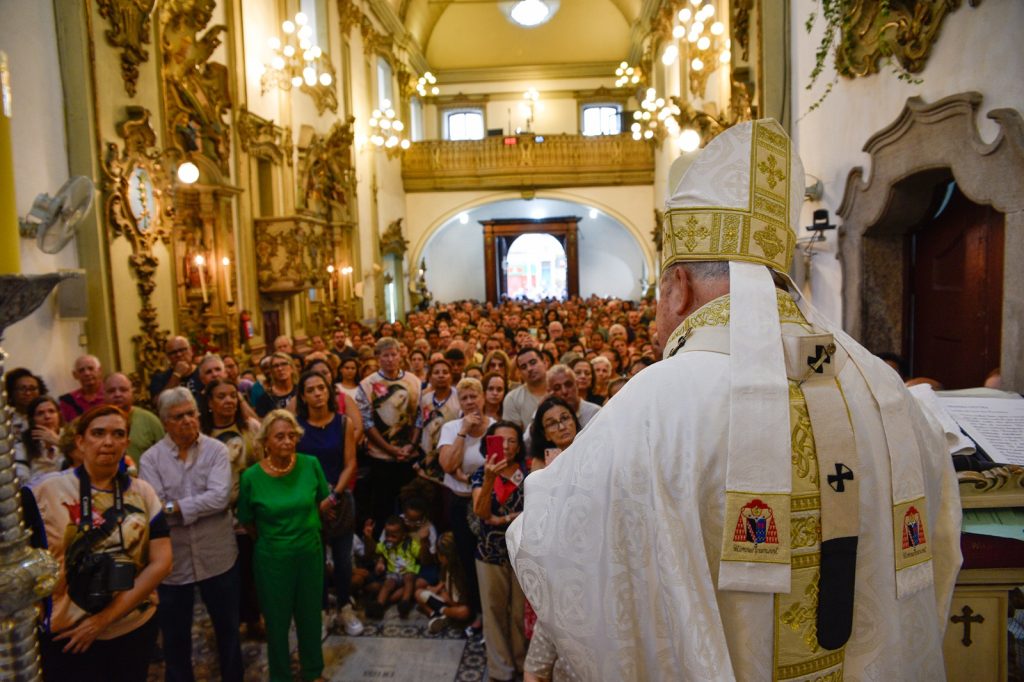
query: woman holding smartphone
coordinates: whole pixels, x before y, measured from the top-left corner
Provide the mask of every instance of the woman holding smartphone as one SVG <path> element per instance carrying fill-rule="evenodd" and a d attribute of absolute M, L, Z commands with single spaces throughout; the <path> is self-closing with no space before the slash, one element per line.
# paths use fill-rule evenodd
<path fill-rule="evenodd" d="M 483 523 L 483 530 L 476 547 L 476 568 L 482 602 L 484 633 L 487 644 L 488 670 L 492 680 L 512 680 L 523 671 L 526 648 L 524 622 L 524 595 L 510 563 L 505 537 L 509 525 L 523 510 L 523 483 L 528 472 L 525 461 L 522 432 L 515 423 L 500 420 L 489 427 L 485 435 L 486 463 L 471 476 L 473 509 Z"/>
<path fill-rule="evenodd" d="M 536 411 L 531 427 L 531 471 L 546 467 L 565 449 L 572 443 L 580 429 L 579 421 L 569 404 L 562 398 L 551 396 L 542 401 Z"/>

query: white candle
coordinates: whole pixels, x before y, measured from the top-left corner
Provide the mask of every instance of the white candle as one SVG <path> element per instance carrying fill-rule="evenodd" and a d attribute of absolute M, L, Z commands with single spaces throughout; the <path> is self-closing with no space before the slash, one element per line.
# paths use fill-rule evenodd
<path fill-rule="evenodd" d="M 208 303 L 208 295 L 204 271 L 205 259 L 202 255 L 197 255 L 194 260 L 195 264 L 198 269 L 202 295 L 204 305 Z"/>
<path fill-rule="evenodd" d="M 225 301 L 233 301 L 230 273 L 230 259 L 226 256 L 222 258 L 223 273 L 225 292 Z"/>
<path fill-rule="evenodd" d="M 334 277 L 335 269 L 333 265 L 329 265 L 327 268 L 328 275 L 329 293 L 329 300 L 332 304 L 334 301 Z"/>

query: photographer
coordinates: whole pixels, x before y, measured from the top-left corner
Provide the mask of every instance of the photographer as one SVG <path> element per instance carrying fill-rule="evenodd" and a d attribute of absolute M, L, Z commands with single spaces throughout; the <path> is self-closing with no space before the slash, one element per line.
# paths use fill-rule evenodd
<path fill-rule="evenodd" d="M 88 410 L 77 422 L 75 442 L 84 464 L 41 482 L 33 493 L 45 530 L 46 546 L 62 568 L 42 624 L 41 649 L 45 680 L 75 680 L 81 682 L 119 680 L 134 682 L 146 680 L 148 664 L 157 633 L 155 589 L 172 569 L 172 550 L 159 499 L 150 484 L 117 471 L 129 442 L 128 420 L 116 406 L 104 405 Z"/>

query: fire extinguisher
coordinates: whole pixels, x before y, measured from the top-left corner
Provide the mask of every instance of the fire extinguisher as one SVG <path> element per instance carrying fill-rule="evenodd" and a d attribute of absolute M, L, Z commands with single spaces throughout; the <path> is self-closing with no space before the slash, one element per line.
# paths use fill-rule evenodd
<path fill-rule="evenodd" d="M 240 314 L 240 332 L 243 342 L 247 341 L 255 336 L 255 330 L 250 313 L 246 310 L 242 310 Z"/>

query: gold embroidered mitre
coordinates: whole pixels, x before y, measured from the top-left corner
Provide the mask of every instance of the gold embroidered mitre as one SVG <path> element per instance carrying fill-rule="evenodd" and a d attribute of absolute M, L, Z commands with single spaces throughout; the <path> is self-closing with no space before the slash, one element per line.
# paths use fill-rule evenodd
<path fill-rule="evenodd" d="M 803 196 L 804 173 L 798 155 L 792 152 L 790 139 L 782 127 L 772 118 L 737 124 L 716 137 L 697 156 L 680 180 L 667 204 L 667 213 L 663 229 L 662 270 L 675 263 L 686 261 L 742 261 L 765 265 L 782 274 L 788 273 L 796 241 L 795 231 Z"/>

